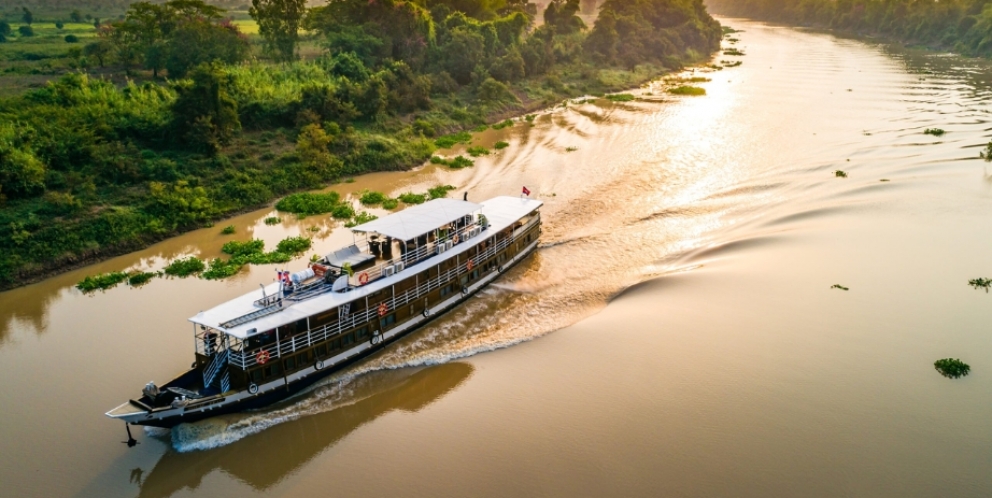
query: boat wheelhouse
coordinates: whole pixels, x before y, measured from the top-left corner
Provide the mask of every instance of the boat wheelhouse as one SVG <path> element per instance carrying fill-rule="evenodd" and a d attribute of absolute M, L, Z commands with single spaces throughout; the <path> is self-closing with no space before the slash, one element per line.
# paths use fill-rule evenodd
<path fill-rule="evenodd" d="M 297 273 L 280 273 L 279 281 L 192 316 L 196 360 L 188 371 L 160 387 L 148 382 L 140 396 L 107 412 L 107 416 L 138 425 L 168 427 L 225 413 L 264 406 L 289 396 L 325 376 L 380 349 L 468 298 L 536 249 L 541 231 L 540 200 L 503 196 L 480 203 L 439 198 L 353 228 L 354 243 L 329 254 Z"/>

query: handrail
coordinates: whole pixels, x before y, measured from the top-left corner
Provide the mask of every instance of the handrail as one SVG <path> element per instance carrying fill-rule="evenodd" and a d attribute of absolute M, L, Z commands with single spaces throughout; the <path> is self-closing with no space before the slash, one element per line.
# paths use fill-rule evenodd
<path fill-rule="evenodd" d="M 337 322 L 312 329 L 302 334 L 271 344 L 255 348 L 249 351 L 240 351 L 228 350 L 228 363 L 244 370 L 257 364 L 257 359 L 262 351 L 266 352 L 270 361 L 286 354 L 294 354 L 297 350 L 307 349 L 313 344 L 323 342 L 341 333 L 379 317 L 378 304 L 386 303 L 389 313 L 457 279 L 462 273 L 470 273 L 463 264 L 438 274 L 436 278 L 430 279 L 414 288 L 369 307 L 368 309 L 339 318 Z M 505 239 L 496 241 L 493 245 L 475 256 L 472 260 L 485 260 L 505 249 L 517 240 L 517 235 L 524 233 L 541 220 L 535 219 L 514 231 Z"/>
<path fill-rule="evenodd" d="M 217 374 L 219 373 L 223 366 L 229 362 L 229 350 L 225 349 L 215 355 L 212 361 L 205 371 L 203 371 L 203 375 L 204 387 L 209 387 L 215 379 Z"/>

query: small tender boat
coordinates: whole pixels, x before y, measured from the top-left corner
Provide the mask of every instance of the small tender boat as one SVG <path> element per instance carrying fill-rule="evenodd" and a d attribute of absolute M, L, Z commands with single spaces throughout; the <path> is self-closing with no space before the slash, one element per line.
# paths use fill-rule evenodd
<path fill-rule="evenodd" d="M 535 250 L 541 232 L 540 201 L 519 197 L 498 197 L 479 203 L 440 198 L 353 228 L 354 244 L 330 253 L 301 272 L 280 274 L 279 281 L 194 316 L 195 361 L 191 369 L 163 385 L 147 384 L 140 395 L 105 414 L 130 424 L 169 427 L 222 414 L 264 406 L 287 397 L 331 373 L 381 349 L 467 299 Z"/>

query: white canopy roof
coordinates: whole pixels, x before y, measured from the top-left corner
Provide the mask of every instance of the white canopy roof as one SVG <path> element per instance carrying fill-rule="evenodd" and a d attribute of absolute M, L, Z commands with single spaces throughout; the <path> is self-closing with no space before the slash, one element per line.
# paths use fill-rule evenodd
<path fill-rule="evenodd" d="M 355 232 L 377 233 L 400 240 L 409 240 L 432 231 L 446 224 L 473 213 L 482 209 L 481 205 L 465 201 L 443 198 L 433 200 L 358 226 L 351 229 Z"/>

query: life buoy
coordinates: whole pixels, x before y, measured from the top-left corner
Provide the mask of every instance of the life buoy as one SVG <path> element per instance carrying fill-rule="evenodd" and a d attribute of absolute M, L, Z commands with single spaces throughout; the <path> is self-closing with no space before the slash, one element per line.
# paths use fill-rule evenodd
<path fill-rule="evenodd" d="M 260 365 L 264 365 L 269 361 L 270 357 L 270 353 L 265 350 L 260 350 L 256 355 L 256 362 Z"/>
<path fill-rule="evenodd" d="M 469 293 L 469 288 L 470 287 L 466 286 L 462 288 L 462 292 L 465 296 L 466 295 Z"/>
<path fill-rule="evenodd" d="M 248 389 L 249 393 L 253 395 L 258 393 L 259 389 L 257 385 L 253 383 L 251 383 L 248 387 Z"/>
<path fill-rule="evenodd" d="M 367 284 L 369 280 L 369 276 L 366 272 L 362 272 L 359 276 L 359 282 L 362 286 L 363 285 Z"/>
<path fill-rule="evenodd" d="M 376 331 L 372 336 L 370 340 L 370 344 L 373 345 L 377 345 L 381 343 L 383 339 L 383 337 L 379 331 Z"/>
<path fill-rule="evenodd" d="M 452 240 L 453 244 L 457 244 L 459 241 L 459 237 L 456 233 L 454 236 L 453 234 Z"/>
<path fill-rule="evenodd" d="M 314 366 L 315 370 L 321 370 L 324 368 L 324 364 L 323 360 L 317 360 Z"/>
<path fill-rule="evenodd" d="M 378 314 L 380 317 L 384 317 L 388 312 L 388 308 L 387 304 L 384 302 L 378 306 Z"/>
<path fill-rule="evenodd" d="M 422 314 L 425 318 L 428 317 L 429 317 L 430 313 L 429 309 L 425 309 Z"/>
<path fill-rule="evenodd" d="M 472 271 L 474 267 L 474 260 L 470 259 L 467 263 L 467 269 L 468 271 Z"/>
<path fill-rule="evenodd" d="M 501 264 L 500 266 L 497 267 L 497 272 L 501 273 L 503 272 L 503 268 Z"/>

